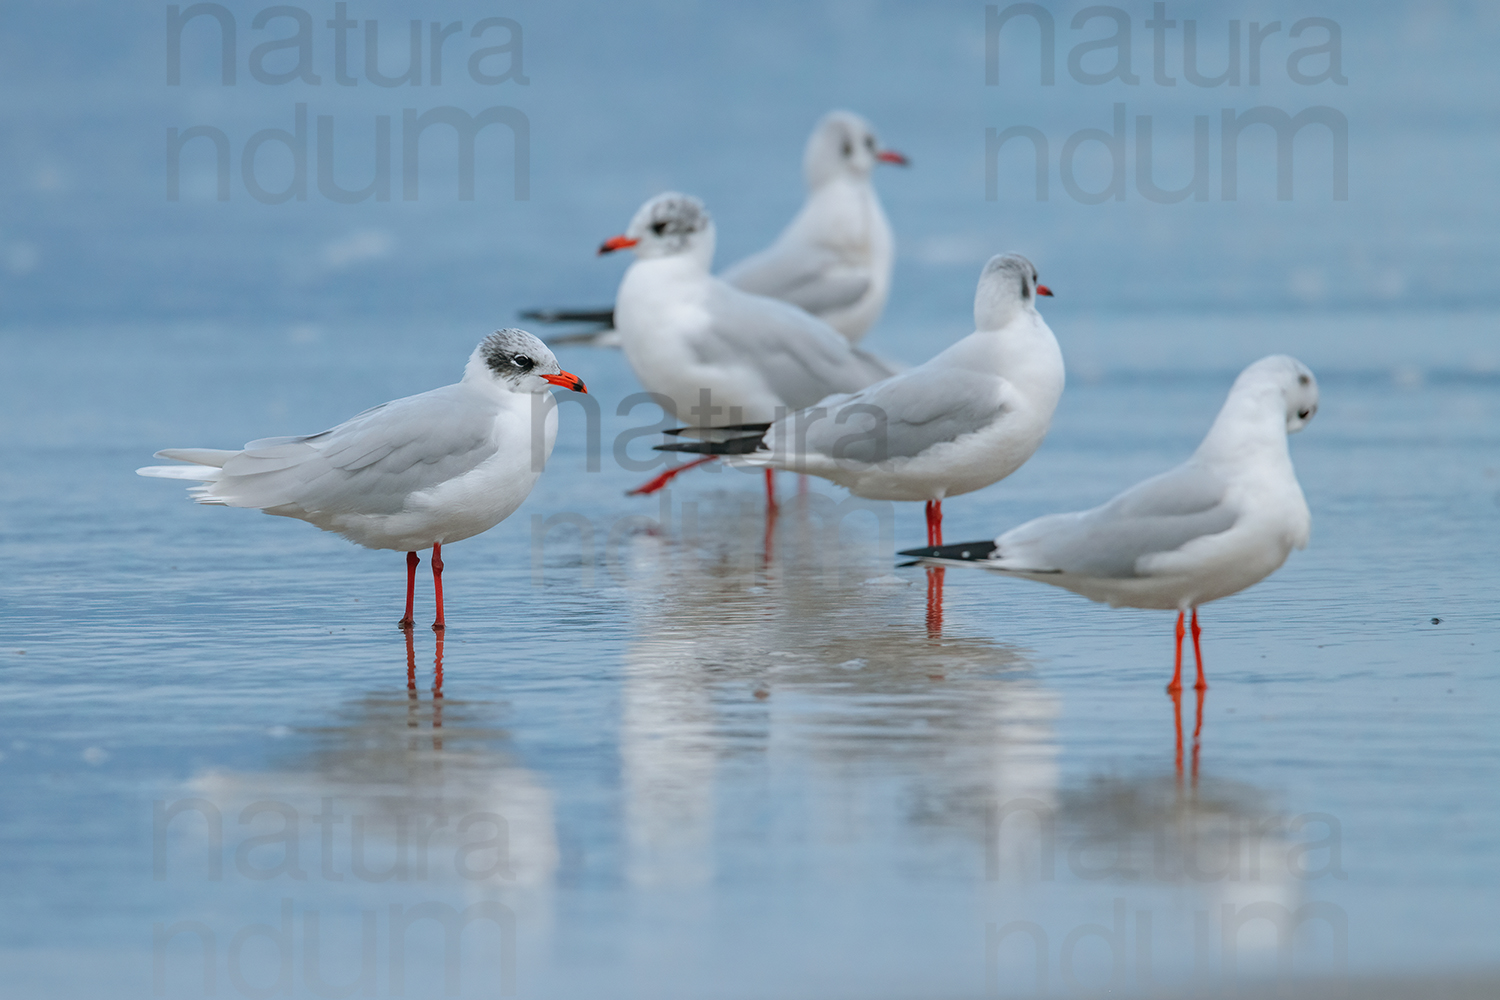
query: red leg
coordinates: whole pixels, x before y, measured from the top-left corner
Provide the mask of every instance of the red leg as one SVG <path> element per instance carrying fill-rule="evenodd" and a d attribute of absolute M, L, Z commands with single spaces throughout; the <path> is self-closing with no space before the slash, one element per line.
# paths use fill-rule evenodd
<path fill-rule="evenodd" d="M 1174 695 L 1181 691 L 1182 644 L 1185 634 L 1184 613 L 1180 610 L 1175 631 L 1176 649 L 1174 675 L 1166 690 Z"/>
<path fill-rule="evenodd" d="M 416 570 L 420 560 L 415 551 L 406 553 L 408 582 L 404 617 L 398 623 L 398 627 L 410 630 L 414 624 L 414 595 Z"/>
<path fill-rule="evenodd" d="M 767 498 L 767 508 L 768 512 L 773 514 L 777 509 L 775 481 L 775 470 L 769 467 L 764 470 Z"/>
<path fill-rule="evenodd" d="M 670 468 L 641 486 L 626 492 L 627 496 L 649 495 L 659 491 L 678 475 L 688 470 L 716 459 L 716 455 L 709 455 L 702 458 Z"/>
<path fill-rule="evenodd" d="M 443 591 L 442 589 L 442 579 L 443 563 L 441 559 L 441 543 L 434 543 L 433 550 L 432 563 L 436 610 L 436 618 L 432 627 L 435 631 L 442 632 L 445 628 Z"/>
<path fill-rule="evenodd" d="M 932 528 L 934 540 L 932 544 L 938 546 L 943 545 L 942 528 L 942 500 L 931 501 L 932 521 Z"/>
<path fill-rule="evenodd" d="M 1201 651 L 1200 640 L 1201 630 L 1199 625 L 1196 607 L 1193 607 L 1191 619 L 1191 632 L 1197 670 L 1197 679 L 1194 688 L 1200 692 L 1200 705 L 1201 703 L 1201 692 L 1206 691 L 1208 686 L 1206 682 Z"/>

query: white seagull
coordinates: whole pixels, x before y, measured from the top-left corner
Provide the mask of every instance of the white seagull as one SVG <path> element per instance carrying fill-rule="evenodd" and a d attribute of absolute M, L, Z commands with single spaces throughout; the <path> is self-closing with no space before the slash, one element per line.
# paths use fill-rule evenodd
<path fill-rule="evenodd" d="M 189 492 L 198 503 L 263 509 L 266 513 L 302 519 L 366 547 L 407 551 L 408 584 L 403 629 L 412 627 L 417 551 L 431 547 L 436 607 L 435 630 L 444 630 L 441 546 L 482 533 L 512 514 L 529 495 L 555 442 L 557 406 L 547 390 L 554 385 L 586 393 L 584 382 L 559 367 L 553 354 L 539 339 L 517 328 L 490 334 L 471 354 L 460 382 L 376 406 L 320 434 L 260 439 L 237 451 L 195 448 L 162 450 L 154 456 L 191 464 L 138 468 L 140 476 L 201 481 Z"/>
<path fill-rule="evenodd" d="M 727 455 L 729 463 L 816 475 L 847 487 L 854 495 L 874 500 L 927 501 L 928 545 L 941 545 L 941 504 L 945 498 L 981 489 L 1010 475 L 1029 459 L 1043 440 L 1064 386 L 1064 364 L 1056 339 L 1035 305 L 1037 296 L 1052 296 L 1030 261 L 1016 253 L 991 257 L 980 274 L 974 305 L 975 331 L 922 364 L 851 394 L 835 395 L 771 422 L 730 428 L 689 428 L 675 433 L 700 440 L 663 445 L 663 450 Z"/>
<path fill-rule="evenodd" d="M 1172 470 L 1139 483 L 1103 505 L 1087 511 L 1048 515 L 1025 523 L 992 540 L 907 551 L 926 565 L 976 567 L 1053 584 L 1116 607 L 1177 610 L 1175 671 L 1168 691 L 1180 692 L 1185 613 L 1190 611 L 1199 690 L 1207 689 L 1198 637 L 1197 606 L 1236 593 L 1264 579 L 1283 564 L 1292 550 L 1306 547 L 1312 520 L 1289 455 L 1287 435 L 1304 427 L 1318 409 L 1318 388 L 1312 372 L 1297 359 L 1278 354 L 1253 363 L 1238 376 L 1214 424 L 1192 457 Z"/>
<path fill-rule="evenodd" d="M 723 271 L 720 277 L 742 290 L 792 303 L 821 318 L 853 343 L 858 342 L 881 315 L 888 296 L 895 251 L 893 235 L 870 176 L 877 163 L 909 165 L 904 155 L 882 147 L 869 122 L 850 111 L 834 110 L 819 120 L 808 140 L 802 161 L 808 194 L 803 206 L 773 244 Z M 532 310 L 522 316 L 547 322 L 584 322 L 614 327 L 614 310 L 603 308 L 579 310 Z M 618 329 L 605 329 L 573 337 L 558 338 L 557 343 L 583 342 L 598 346 L 619 346 Z"/>
<path fill-rule="evenodd" d="M 603 242 L 600 254 L 632 247 L 638 257 L 622 278 L 614 311 L 624 352 L 642 385 L 657 396 L 673 417 L 702 427 L 767 422 L 836 393 L 857 391 L 893 374 L 894 367 L 856 348 L 824 322 L 789 303 L 740 290 L 710 273 L 716 229 L 700 200 L 671 191 L 648 200 L 634 216 L 626 233 Z M 685 466 L 680 466 L 635 492 L 652 492 Z"/>

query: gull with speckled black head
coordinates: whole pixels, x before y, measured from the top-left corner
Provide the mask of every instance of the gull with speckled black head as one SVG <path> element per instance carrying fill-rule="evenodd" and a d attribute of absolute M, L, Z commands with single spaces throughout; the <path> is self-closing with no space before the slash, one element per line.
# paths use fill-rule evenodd
<path fill-rule="evenodd" d="M 142 476 L 199 481 L 189 492 L 198 503 L 260 509 L 266 513 L 302 519 L 366 547 L 407 552 L 407 596 L 402 628 L 412 627 L 417 552 L 431 547 L 436 610 L 434 630 L 444 630 L 441 546 L 480 534 L 511 515 L 531 492 L 553 447 L 557 428 L 556 404 L 548 390 L 555 386 L 586 393 L 583 381 L 560 368 L 550 349 L 526 331 L 506 328 L 489 336 L 472 352 L 460 382 L 378 405 L 320 434 L 259 439 L 238 450 L 192 448 L 163 450 L 155 456 L 188 464 L 139 468 Z"/>
<path fill-rule="evenodd" d="M 626 357 L 644 388 L 657 395 L 677 419 L 701 426 L 721 426 L 770 421 L 837 393 L 855 392 L 894 374 L 894 366 L 855 347 L 824 321 L 787 302 L 743 291 L 710 273 L 716 235 L 713 220 L 699 198 L 669 191 L 647 201 L 635 214 L 624 234 L 603 241 L 601 253 L 632 248 L 637 258 L 623 276 L 616 300 L 615 316 Z M 684 466 L 679 466 L 633 492 L 652 493 Z"/>
<path fill-rule="evenodd" d="M 803 206 L 770 246 L 726 268 L 719 277 L 741 290 L 791 303 L 824 321 L 852 343 L 857 343 L 880 317 L 889 294 L 895 254 L 894 237 L 873 182 L 873 172 L 879 164 L 908 166 L 907 157 L 882 145 L 869 121 L 848 110 L 833 110 L 817 122 L 804 147 L 803 174 L 807 192 Z M 612 307 L 588 309 L 546 309 L 523 312 L 522 317 L 544 322 L 593 323 L 600 329 L 557 339 L 553 343 L 584 343 L 593 346 L 621 346 Z"/>

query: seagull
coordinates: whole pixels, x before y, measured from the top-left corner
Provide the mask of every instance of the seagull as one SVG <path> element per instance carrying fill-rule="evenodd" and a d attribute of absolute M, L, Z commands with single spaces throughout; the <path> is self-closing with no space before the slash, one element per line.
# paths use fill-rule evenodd
<path fill-rule="evenodd" d="M 802 207 L 773 244 L 723 271 L 720 277 L 740 289 L 795 304 L 828 323 L 852 343 L 857 343 L 881 315 L 888 295 L 894 260 L 894 237 L 870 177 L 876 164 L 910 165 L 905 155 L 882 147 L 870 123 L 853 112 L 834 109 L 817 122 L 804 151 L 803 168 L 808 194 Z M 557 339 L 555 343 L 587 343 L 593 346 L 621 346 L 612 308 L 590 309 L 543 309 L 524 312 L 523 317 L 549 323 L 580 322 L 595 325 L 593 331 Z"/>
<path fill-rule="evenodd" d="M 828 396 L 816 404 L 770 422 L 723 428 L 689 428 L 667 433 L 697 439 L 659 446 L 662 450 L 726 455 L 730 464 L 788 470 L 829 479 L 861 497 L 877 500 L 926 501 L 928 545 L 941 545 L 941 504 L 945 498 L 982 489 L 1010 475 L 1029 459 L 1045 437 L 1064 385 L 1064 364 L 1056 339 L 1035 305 L 1037 296 L 1051 296 L 1032 263 L 1019 253 L 993 256 L 981 271 L 974 303 L 975 331 L 920 365 L 852 393 Z"/>
<path fill-rule="evenodd" d="M 976 567 L 1053 584 L 1115 607 L 1176 610 L 1176 666 L 1168 692 L 1180 693 L 1184 619 L 1190 610 L 1198 690 L 1206 690 L 1197 606 L 1238 592 L 1264 579 L 1283 564 L 1293 548 L 1304 549 L 1310 536 L 1311 517 L 1288 452 L 1287 435 L 1303 428 L 1318 410 L 1318 383 L 1307 366 L 1292 357 L 1276 354 L 1253 363 L 1239 375 L 1213 425 L 1193 456 L 1176 468 L 1142 482 L 1092 510 L 1049 515 L 1027 522 L 994 539 L 906 551 L 926 565 Z"/>
<path fill-rule="evenodd" d="M 407 597 L 401 628 L 412 628 L 417 551 L 431 547 L 436 609 L 435 631 L 444 630 L 441 546 L 485 532 L 515 511 L 530 493 L 554 445 L 557 420 L 551 385 L 586 393 L 583 381 L 560 369 L 552 352 L 531 333 L 507 328 L 485 338 L 471 354 L 460 382 L 376 406 L 321 434 L 256 439 L 240 450 L 192 448 L 162 450 L 154 456 L 189 464 L 138 468 L 141 476 L 200 481 L 188 492 L 198 503 L 263 509 L 266 513 L 302 519 L 366 547 L 407 551 Z"/>
<path fill-rule="evenodd" d="M 625 234 L 604 241 L 600 254 L 631 248 L 638 258 L 624 274 L 617 296 L 615 315 L 625 355 L 640 381 L 675 419 L 691 418 L 696 425 L 709 427 L 771 421 L 836 393 L 856 391 L 894 374 L 893 366 L 853 346 L 827 324 L 789 303 L 743 291 L 710 273 L 715 241 L 715 227 L 701 200 L 671 191 L 648 200 L 636 213 Z M 677 466 L 633 493 L 653 492 L 687 466 Z"/>

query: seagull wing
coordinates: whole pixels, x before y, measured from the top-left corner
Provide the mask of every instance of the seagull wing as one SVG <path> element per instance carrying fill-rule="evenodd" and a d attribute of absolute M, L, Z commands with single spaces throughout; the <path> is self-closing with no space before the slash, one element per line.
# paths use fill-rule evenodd
<path fill-rule="evenodd" d="M 893 374 L 894 367 L 868 353 L 853 350 L 847 340 L 826 324 L 794 305 L 743 292 L 718 280 L 713 283 L 707 310 L 713 319 L 707 331 L 692 344 L 697 358 L 702 364 L 742 366 L 755 370 L 769 387 L 791 410 L 806 407 L 833 393 L 856 391 Z"/>
<path fill-rule="evenodd" d="M 778 243 L 746 258 L 723 273 L 723 280 L 745 291 L 791 303 L 813 314 L 822 314 L 852 305 L 867 293 L 873 281 L 868 265 L 852 264 L 830 249 L 807 244 Z"/>
<path fill-rule="evenodd" d="M 1136 485 L 1101 506 L 1088 511 L 1043 516 L 1000 535 L 990 561 L 994 568 L 1022 572 L 1065 573 L 1102 578 L 1126 578 L 1152 575 L 1141 567 L 1146 558 L 1174 552 L 1201 538 L 1230 530 L 1239 519 L 1239 511 L 1227 501 L 1228 486 L 1221 476 L 1191 461 Z"/>
<path fill-rule="evenodd" d="M 767 440 L 767 448 L 781 447 L 841 459 L 868 462 L 914 457 L 934 447 L 982 429 L 1003 418 L 1013 387 L 1002 377 L 959 369 L 920 366 L 855 393 L 823 400 L 811 413 L 797 414 L 777 424 L 773 431 L 781 440 Z M 806 443 L 784 441 L 787 432 L 803 438 Z"/>
<path fill-rule="evenodd" d="M 200 501 L 234 506 L 264 508 L 293 507 L 305 512 L 391 514 L 405 509 L 409 497 L 469 472 L 498 451 L 495 429 L 496 407 L 479 395 L 456 384 L 378 406 L 322 433 L 302 437 L 263 439 L 225 461 L 219 478 L 203 488 Z"/>

